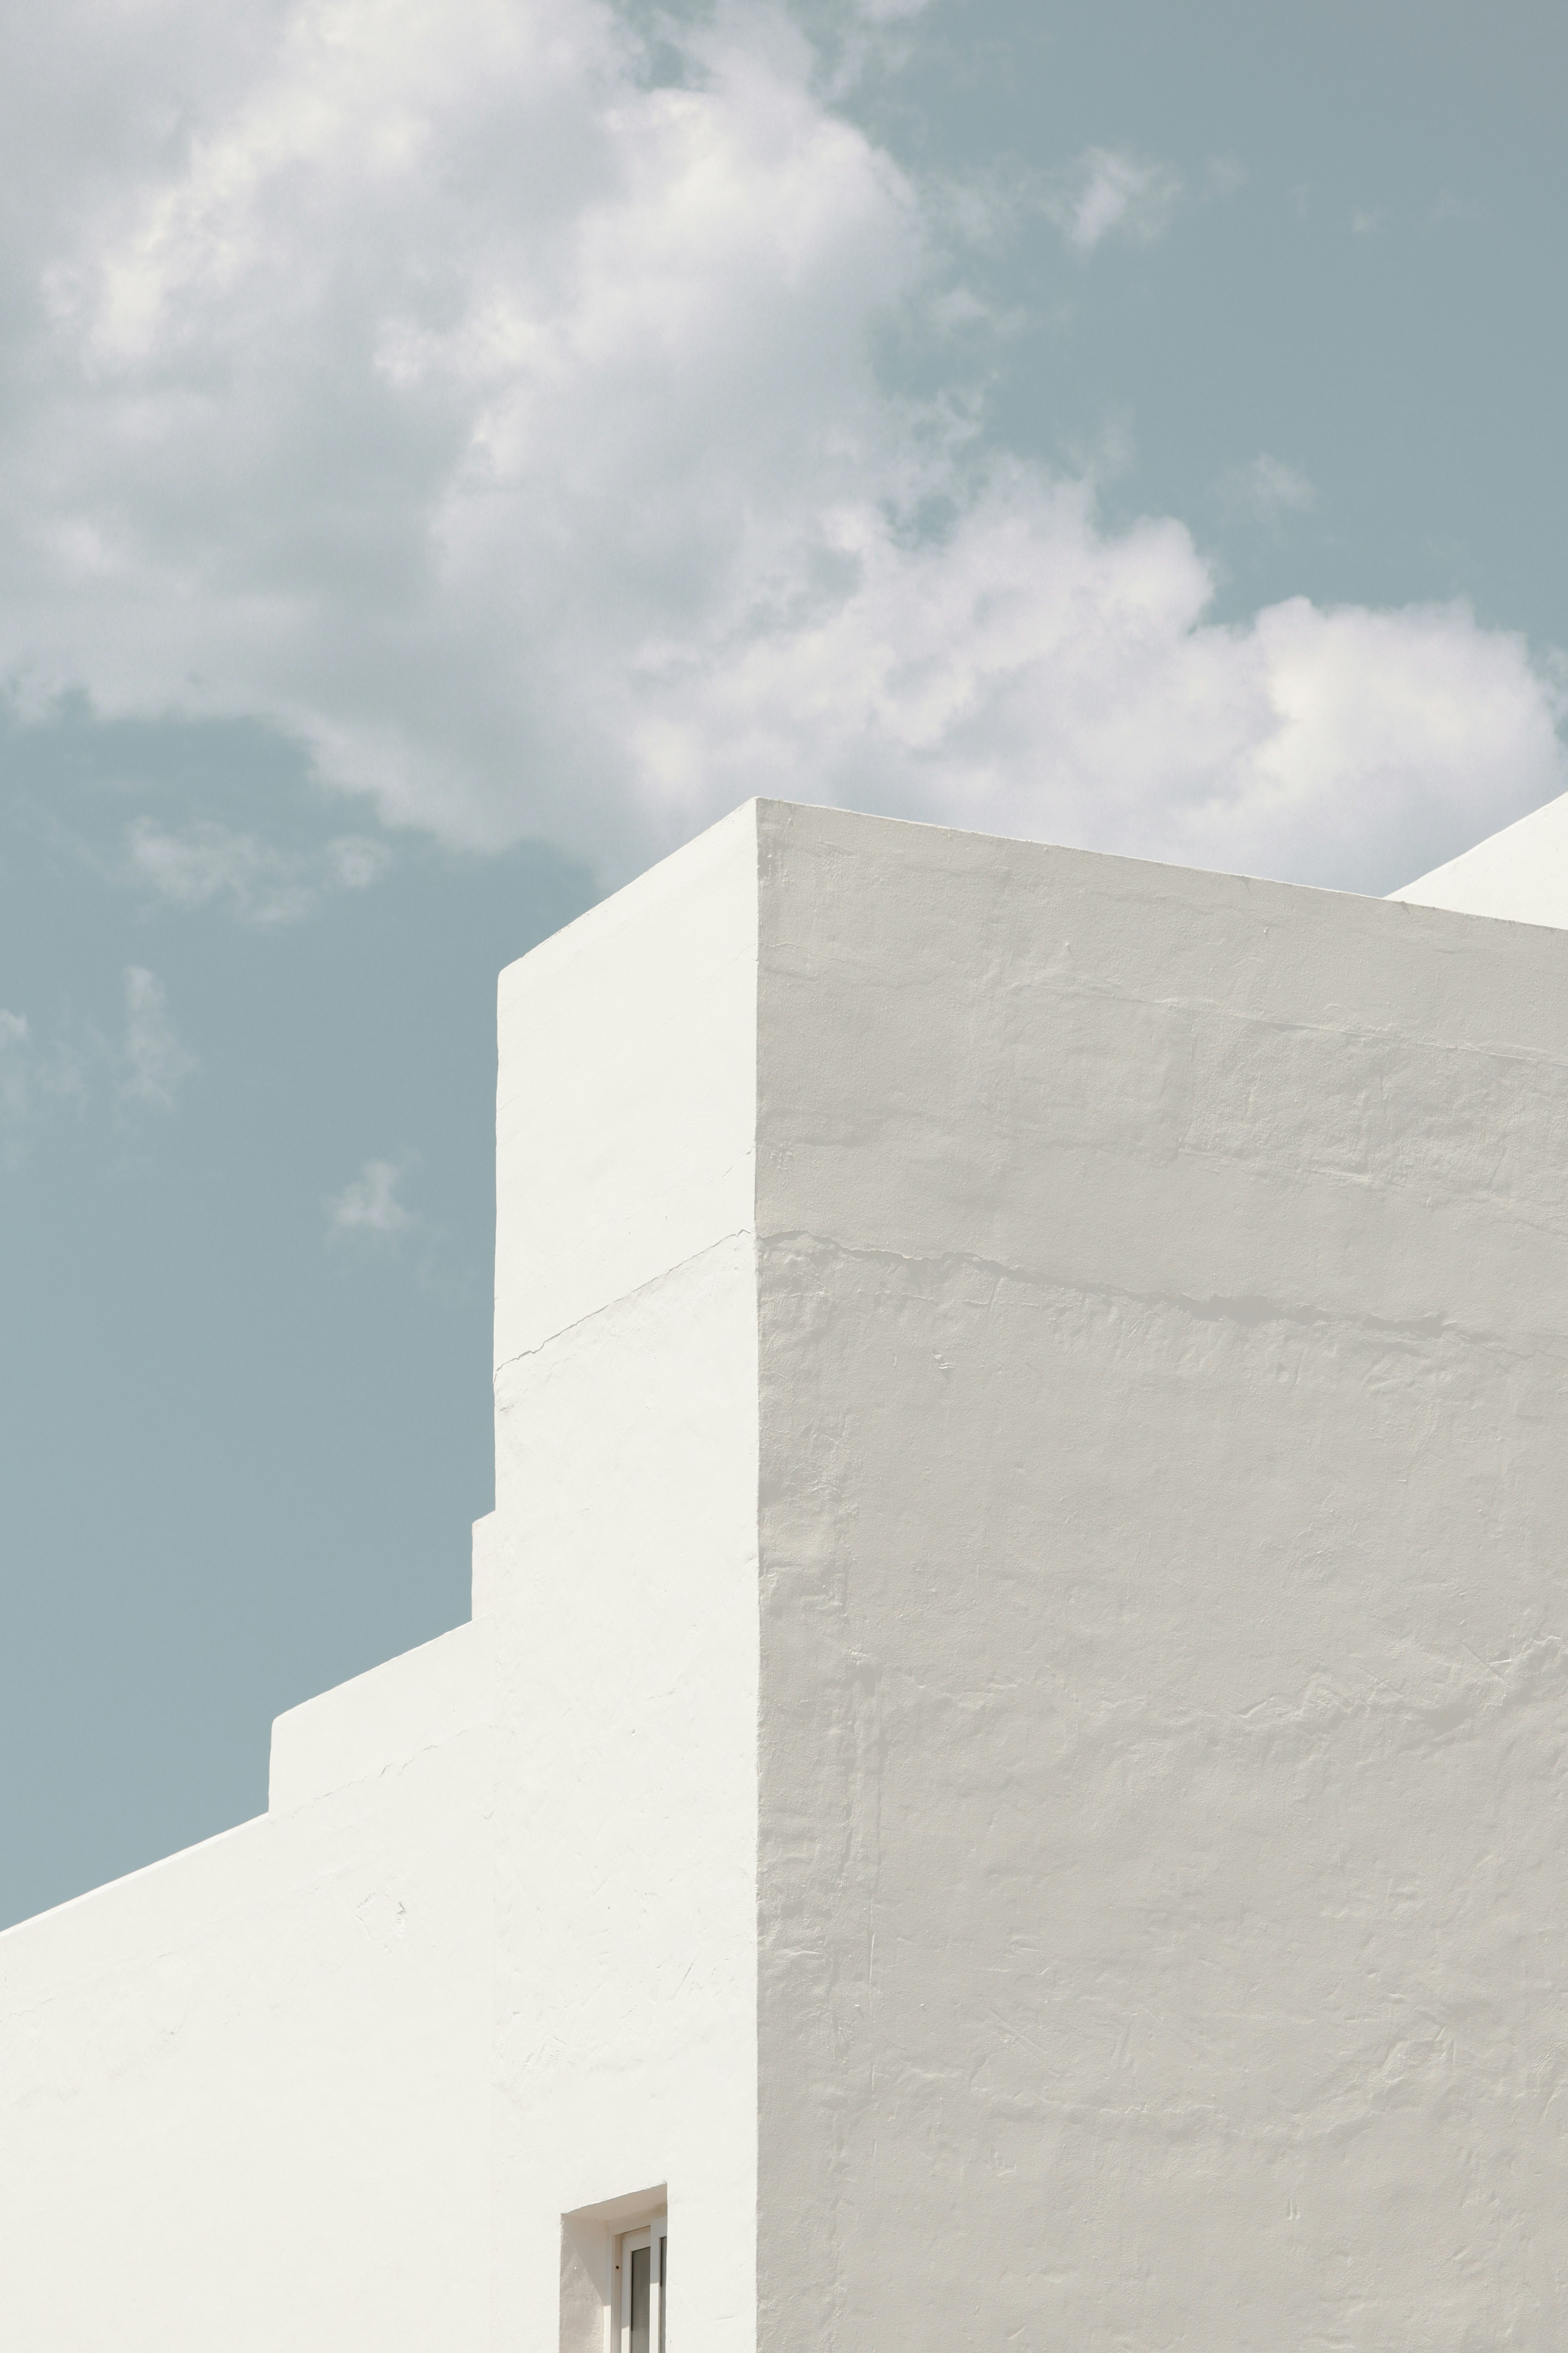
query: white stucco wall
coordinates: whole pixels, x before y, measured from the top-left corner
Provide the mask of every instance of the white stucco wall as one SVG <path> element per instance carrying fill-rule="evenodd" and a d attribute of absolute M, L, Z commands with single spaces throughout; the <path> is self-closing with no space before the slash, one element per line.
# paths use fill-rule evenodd
<path fill-rule="evenodd" d="M 609 2234 L 668 2193 L 680 2235 L 679 2340 L 689 2353 L 745 2342 L 754 2332 L 756 1706 L 755 814 L 748 808 L 502 976 L 498 1104 L 497 1509 L 474 1527 L 474 1623 L 281 1716 L 274 1728 L 268 1817 L 0 1937 L 0 2342 L 33 2352 L 269 2350 L 558 2346 L 563 2325 L 600 2353 Z"/>
<path fill-rule="evenodd" d="M 1398 900 L 1539 925 L 1568 927 L 1568 796 L 1562 796 L 1393 894 Z"/>
<path fill-rule="evenodd" d="M 1568 1516 L 1568 938 L 1449 914 L 805 811 L 762 812 L 758 1228 L 762 1345 L 759 2300 L 769 2347 L 1405 2348 L 1557 2345 L 1568 2313 L 1568 2060 L 1563 1527 Z"/>
<path fill-rule="evenodd" d="M 757 1339 L 754 1216 L 756 815 L 748 807 L 501 976 L 498 1156 L 496 1590 L 501 1770 L 499 1781 L 494 2346 L 601 2353 L 604 2229 L 574 2232 L 563 2283 L 562 2215 L 668 2186 L 676 2339 L 684 2353 L 726 2353 L 754 2339 L 756 2153 Z"/>
<path fill-rule="evenodd" d="M 675 2353 L 1022 2347 L 1554 2347 L 1568 2302 L 1562 1756 L 1568 1722 L 1560 1532 L 1568 1520 L 1568 937 L 1550 931 L 762 803 L 732 818 L 501 976 L 494 1511 L 474 1528 L 474 1622 L 278 1720 L 268 1817 L 0 1937 L 0 2341 L 26 2348 L 600 2351 L 609 2231 L 669 2199 Z"/>
<path fill-rule="evenodd" d="M 484 2342 L 488 2323 L 492 1778 L 487 1628 L 474 1625 L 279 1719 L 269 1814 L 0 1936 L 0 2343 L 18 2353 L 261 2353 L 373 2346 L 395 2353 Z"/>

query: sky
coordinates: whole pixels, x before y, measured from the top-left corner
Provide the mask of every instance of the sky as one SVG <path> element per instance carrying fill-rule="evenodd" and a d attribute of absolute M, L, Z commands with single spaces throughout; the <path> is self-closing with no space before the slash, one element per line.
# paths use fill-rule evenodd
<path fill-rule="evenodd" d="M 777 795 L 1363 892 L 1388 892 L 1568 788 L 1568 474 L 1561 459 L 1568 24 L 1534 0 L 828 0 L 668 7 L 586 0 L 61 0 L 0 15 L 0 1923 L 21 1917 L 262 1810 L 272 1715 L 467 1615 L 469 1522 L 488 1510 L 495 976 L 500 966 L 750 795 Z"/>

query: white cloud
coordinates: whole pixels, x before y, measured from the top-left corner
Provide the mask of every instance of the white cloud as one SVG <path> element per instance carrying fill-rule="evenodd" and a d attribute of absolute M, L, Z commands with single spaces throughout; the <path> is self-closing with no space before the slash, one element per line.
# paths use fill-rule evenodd
<path fill-rule="evenodd" d="M 386 847 L 366 838 L 344 837 L 330 842 L 317 854 L 292 853 L 210 820 L 173 830 L 142 818 L 131 826 L 126 839 L 126 878 L 169 902 L 191 909 L 221 901 L 242 919 L 264 926 L 298 921 L 315 907 L 323 891 L 363 889 L 377 880 L 390 860 Z"/>
<path fill-rule="evenodd" d="M 34 1141 L 43 1120 L 66 1103 L 81 1114 L 106 1081 L 121 1101 L 167 1111 L 196 1062 L 169 1021 L 165 990 L 157 976 L 142 966 L 131 965 L 122 975 L 123 1025 L 117 1040 L 91 1021 L 40 1038 L 26 1017 L 0 1007 L 0 1164 L 13 1165 Z"/>
<path fill-rule="evenodd" d="M 129 965 L 124 974 L 125 1018 L 120 1092 L 126 1098 L 159 1109 L 172 1108 L 181 1083 L 195 1067 L 195 1058 L 184 1046 L 168 1018 L 166 994 L 163 983 L 145 966 Z"/>
<path fill-rule="evenodd" d="M 27 1017 L 0 1007 L 0 1166 L 15 1166 L 29 1145 L 39 1121 L 62 1103 L 71 1102 L 79 1113 L 89 1096 L 86 1071 L 103 1050 L 101 1040 L 89 1029 L 85 1041 L 58 1034 L 47 1039 L 38 1037 Z"/>
<path fill-rule="evenodd" d="M 26 1018 L 0 1007 L 0 1120 L 10 1125 L 21 1123 L 28 1109 L 29 1083 L 28 1044 L 29 1026 Z"/>
<path fill-rule="evenodd" d="M 381 877 L 390 861 L 390 853 L 384 844 L 361 837 L 345 835 L 327 843 L 323 856 L 324 868 L 332 884 L 338 889 L 354 891 L 367 889 Z"/>
<path fill-rule="evenodd" d="M 1262 522 L 1275 524 L 1292 514 L 1304 512 L 1316 503 L 1317 491 L 1310 480 L 1299 470 L 1265 452 L 1247 462 L 1230 470 L 1222 479 L 1220 486 L 1225 503 L 1231 512 L 1245 512 Z"/>
<path fill-rule="evenodd" d="M 1139 158 L 1127 150 L 1090 147 L 1060 177 L 1047 202 L 1047 210 L 1059 226 L 1069 247 L 1086 256 L 1111 235 L 1131 242 L 1149 244 L 1164 234 L 1184 187 L 1179 174 L 1158 162 Z"/>
<path fill-rule="evenodd" d="M 1376 865 L 1458 811 L 1493 807 L 1521 787 L 1544 799 L 1563 774 L 1547 692 L 1519 638 L 1480 630 L 1460 605 L 1380 614 L 1288 601 L 1242 628 L 1205 623 L 1211 578 L 1181 525 L 1157 521 L 1108 536 L 1081 487 L 1044 488 L 1026 469 L 991 477 L 946 542 L 912 549 L 868 506 L 840 512 L 837 551 L 854 580 L 816 623 L 765 636 L 747 632 L 742 614 L 695 650 L 683 643 L 650 670 L 629 729 L 643 771 L 673 793 L 700 763 L 720 805 L 745 789 L 831 799 L 1012 834 L 1037 835 L 1261 873 L 1314 873 L 1344 843 Z"/>
<path fill-rule="evenodd" d="M 330 1225 L 333 1233 L 357 1233 L 389 1238 L 405 1230 L 414 1221 L 412 1213 L 395 1197 L 402 1172 L 397 1162 L 371 1158 L 363 1163 L 360 1174 L 328 1203 Z"/>
<path fill-rule="evenodd" d="M 989 446 L 962 383 L 921 404 L 886 391 L 874 355 L 889 319 L 962 309 L 936 202 L 821 97 L 813 53 L 780 15 L 736 2 L 694 40 L 687 88 L 647 88 L 626 20 L 597 0 L 184 0 L 117 16 L 60 0 L 47 91 L 0 56 L 0 123 L 26 202 L 1 227 L 33 318 L 0 474 L 0 672 L 27 711 L 79 684 L 107 713 L 254 714 L 295 733 L 329 783 L 369 795 L 382 816 L 480 847 L 542 833 L 618 875 L 758 789 L 1377 887 L 1563 787 L 1553 690 L 1516 638 L 1481 629 L 1462 606 L 1391 613 L 1285 603 L 1235 628 L 1210 622 L 1211 571 L 1179 522 L 1107 529 L 1089 491 Z M 278 864 L 249 835 L 133 833 L 131 859 L 148 887 L 278 922 L 329 875 Z M 1055 192 L 1069 242 L 1157 236 L 1178 193 L 1167 167 L 1103 148 Z"/>

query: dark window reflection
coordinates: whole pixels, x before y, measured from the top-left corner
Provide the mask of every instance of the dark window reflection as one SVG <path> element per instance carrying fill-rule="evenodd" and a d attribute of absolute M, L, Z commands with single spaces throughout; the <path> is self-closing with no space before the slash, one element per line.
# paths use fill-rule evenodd
<path fill-rule="evenodd" d="M 659 2250 L 659 2277 L 661 2291 L 659 2307 L 658 2339 L 658 2353 L 665 2353 L 666 2338 L 666 2304 L 668 2275 L 668 2236 L 661 2236 L 658 2242 Z"/>
<path fill-rule="evenodd" d="M 630 2353 L 649 2353 L 650 2280 L 650 2249 L 641 2248 L 631 2251 L 630 2327 Z"/>

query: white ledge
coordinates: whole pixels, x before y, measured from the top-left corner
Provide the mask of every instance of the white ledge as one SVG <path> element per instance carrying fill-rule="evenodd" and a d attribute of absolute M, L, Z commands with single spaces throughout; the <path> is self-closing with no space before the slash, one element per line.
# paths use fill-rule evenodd
<path fill-rule="evenodd" d="M 467 1623 L 282 1714 L 272 1723 L 268 1811 L 273 1814 L 289 1811 L 400 1767 L 428 1748 L 493 1720 L 492 1638 L 489 1620 Z"/>

